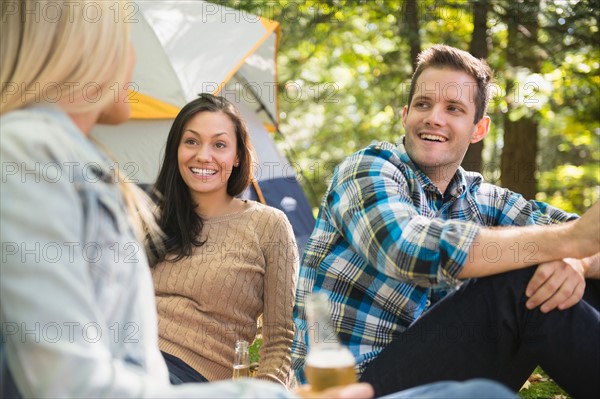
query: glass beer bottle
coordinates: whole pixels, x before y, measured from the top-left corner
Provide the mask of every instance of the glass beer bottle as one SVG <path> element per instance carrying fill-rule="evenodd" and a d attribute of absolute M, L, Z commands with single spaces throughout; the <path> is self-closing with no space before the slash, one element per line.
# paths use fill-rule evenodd
<path fill-rule="evenodd" d="M 331 387 L 350 384 L 357 381 L 354 356 L 347 348 L 340 343 L 330 318 L 329 309 L 329 302 L 327 296 L 322 293 L 313 293 L 307 298 L 306 303 L 307 320 L 309 324 L 309 345 L 304 370 L 305 376 L 313 391 L 321 391 Z"/>
<path fill-rule="evenodd" d="M 249 346 L 247 341 L 243 340 L 237 340 L 235 346 L 235 354 L 233 366 L 233 374 L 232 379 L 236 379 L 249 377 L 250 362 L 249 355 Z"/>

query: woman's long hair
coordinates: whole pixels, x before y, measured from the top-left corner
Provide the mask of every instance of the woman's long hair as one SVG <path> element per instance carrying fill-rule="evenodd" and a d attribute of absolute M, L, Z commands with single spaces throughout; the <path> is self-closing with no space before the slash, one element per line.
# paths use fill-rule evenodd
<path fill-rule="evenodd" d="M 184 106 L 175 119 L 169 133 L 167 140 L 164 159 L 153 192 L 156 201 L 158 205 L 158 224 L 165 235 L 163 249 L 151 248 L 157 262 L 164 260 L 167 254 L 174 256 L 168 259 L 174 262 L 191 255 L 194 247 L 202 246 L 201 235 L 203 224 L 201 217 L 195 211 L 196 205 L 192 198 L 188 187 L 181 176 L 178 165 L 178 150 L 185 127 L 190 119 L 200 112 L 221 112 L 227 115 L 234 124 L 237 143 L 237 153 L 239 165 L 233 168 L 231 175 L 227 183 L 227 193 L 233 197 L 239 195 L 247 188 L 251 181 L 253 172 L 252 167 L 254 159 L 253 152 L 246 125 L 239 112 L 234 105 L 224 98 L 204 93 L 197 98 Z"/>

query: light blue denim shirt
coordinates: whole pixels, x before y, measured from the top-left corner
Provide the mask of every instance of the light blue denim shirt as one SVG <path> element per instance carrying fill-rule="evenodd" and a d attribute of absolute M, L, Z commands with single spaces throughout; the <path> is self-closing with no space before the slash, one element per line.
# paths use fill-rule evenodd
<path fill-rule="evenodd" d="M 158 348 L 156 312 L 153 287 L 143 246 L 135 238 L 110 161 L 82 134 L 67 115 L 57 108 L 38 106 L 28 109 L 11 112 L 0 118 L 2 181 L 0 209 L 1 220 L 0 319 L 1 326 L 0 365 L 1 397 L 16 392 L 25 397 L 289 397 L 289 393 L 277 385 L 256 381 L 170 386 L 167 370 Z"/>

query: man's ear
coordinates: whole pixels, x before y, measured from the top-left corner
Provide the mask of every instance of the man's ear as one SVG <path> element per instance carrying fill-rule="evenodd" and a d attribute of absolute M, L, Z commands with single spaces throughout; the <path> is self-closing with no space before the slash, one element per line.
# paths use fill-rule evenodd
<path fill-rule="evenodd" d="M 488 134 L 491 121 L 490 116 L 484 115 L 475 126 L 475 129 L 472 135 L 470 143 L 476 143 L 480 141 Z"/>
<path fill-rule="evenodd" d="M 403 109 L 402 116 L 402 125 L 405 129 L 406 127 L 406 120 L 408 112 L 408 107 L 406 104 Z"/>

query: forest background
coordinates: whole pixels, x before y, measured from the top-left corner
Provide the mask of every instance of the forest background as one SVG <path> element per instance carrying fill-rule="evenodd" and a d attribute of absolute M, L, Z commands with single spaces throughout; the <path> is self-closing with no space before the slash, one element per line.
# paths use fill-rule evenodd
<path fill-rule="evenodd" d="M 280 22 L 280 38 L 277 61 L 279 108 L 278 143 L 287 154 L 313 207 L 318 207 L 334 168 L 345 157 L 377 140 L 396 142 L 402 133 L 401 114 L 407 99 L 416 54 L 432 44 L 443 43 L 467 50 L 477 57 L 486 59 L 496 73 L 489 112 L 492 121 L 491 132 L 482 144 L 471 146 L 463 165 L 466 169 L 480 171 L 486 180 L 572 212 L 580 213 L 600 198 L 600 35 L 598 25 L 600 1 L 494 0 L 463 1 L 423 0 L 323 0 L 319 1 L 257 0 L 250 1 L 224 0 L 214 2 Z"/>

